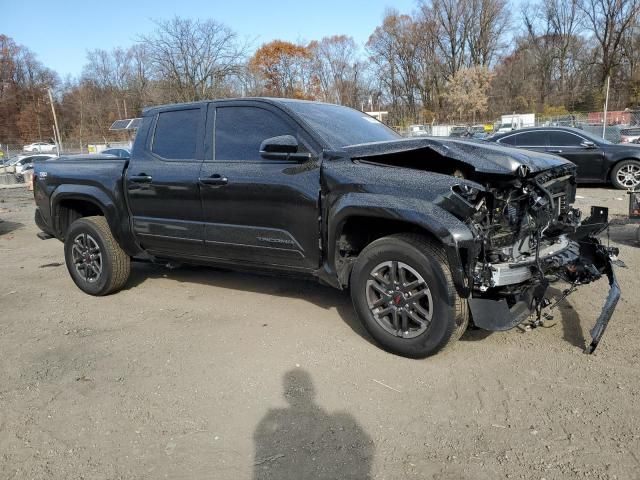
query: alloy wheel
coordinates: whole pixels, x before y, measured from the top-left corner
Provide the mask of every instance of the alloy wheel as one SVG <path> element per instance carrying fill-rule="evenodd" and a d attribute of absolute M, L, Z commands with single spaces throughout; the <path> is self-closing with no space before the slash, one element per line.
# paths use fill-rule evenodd
<path fill-rule="evenodd" d="M 102 273 L 102 254 L 99 246 L 95 239 L 90 235 L 86 233 L 82 233 L 75 237 L 72 248 L 72 258 L 76 271 L 85 282 L 92 283 L 96 282 L 100 277 Z"/>
<path fill-rule="evenodd" d="M 616 177 L 618 182 L 623 186 L 627 188 L 633 188 L 640 185 L 640 166 L 635 164 L 629 164 L 620 168 L 616 173 Z"/>
<path fill-rule="evenodd" d="M 425 279 L 413 268 L 405 263 L 397 261 L 386 261 L 373 268 L 366 283 L 366 300 L 371 313 L 376 322 L 385 330 L 392 335 L 403 338 L 413 338 L 422 334 L 430 325 L 433 314 L 433 301 L 431 292 Z"/>

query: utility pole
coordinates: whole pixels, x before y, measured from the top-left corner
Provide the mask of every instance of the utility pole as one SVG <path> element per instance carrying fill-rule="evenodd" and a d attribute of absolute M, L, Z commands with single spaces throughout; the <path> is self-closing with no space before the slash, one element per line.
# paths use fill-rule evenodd
<path fill-rule="evenodd" d="M 56 145 L 58 157 L 60 155 L 59 150 L 59 146 L 58 148 L 59 143 L 59 139 L 56 131 L 55 126 L 52 126 L 53 137 Z"/>
<path fill-rule="evenodd" d="M 61 139 L 58 124 L 57 117 L 54 104 L 53 97 L 50 87 L 48 90 L 48 94 L 52 110 L 54 121 L 55 131 L 57 139 L 56 140 L 56 146 L 58 157 L 60 154 Z"/>
<path fill-rule="evenodd" d="M 604 110 L 603 121 L 603 125 L 602 138 L 605 139 L 606 126 L 607 114 L 608 104 L 609 94 L 610 80 L 610 76 L 608 76 L 607 79 L 607 83 L 605 99 Z"/>

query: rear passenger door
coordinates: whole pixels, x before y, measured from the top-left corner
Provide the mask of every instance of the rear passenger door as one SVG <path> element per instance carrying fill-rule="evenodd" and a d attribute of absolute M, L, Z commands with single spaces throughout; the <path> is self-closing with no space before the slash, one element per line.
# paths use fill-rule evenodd
<path fill-rule="evenodd" d="M 240 263 L 281 266 L 303 269 L 310 269 L 319 267 L 319 201 L 320 179 L 319 148 L 308 134 L 293 119 L 278 108 L 268 103 L 243 101 L 235 103 L 224 102 L 211 106 L 208 118 L 209 149 L 200 174 L 205 232 L 205 252 L 208 257 Z M 300 152 L 309 152 L 313 158 L 302 163 L 290 160 L 266 160 L 261 157 L 259 151 L 261 142 L 268 138 L 291 134 L 299 140 Z"/>
<path fill-rule="evenodd" d="M 204 141 L 204 127 L 206 116 L 206 105 L 196 105 L 159 111 L 153 119 L 143 147 L 134 149 L 126 174 L 126 186 L 134 233 L 139 243 L 152 254 L 171 257 L 194 256 L 202 255 L 204 242 L 200 193 L 198 179 L 203 157 Z"/>

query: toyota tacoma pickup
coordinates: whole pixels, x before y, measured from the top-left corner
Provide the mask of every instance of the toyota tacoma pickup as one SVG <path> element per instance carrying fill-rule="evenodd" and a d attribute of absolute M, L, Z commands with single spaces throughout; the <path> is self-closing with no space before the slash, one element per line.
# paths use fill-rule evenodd
<path fill-rule="evenodd" d="M 256 98 L 212 101 L 146 108 L 128 160 L 109 156 L 77 156 L 36 163 L 34 176 L 35 214 L 41 237 L 55 237 L 64 242 L 65 263 L 75 284 L 86 293 L 99 296 L 112 293 L 126 285 L 132 259 L 163 263 L 203 264 L 309 275 L 332 287 L 350 290 L 354 308 L 367 331 L 387 351 L 414 358 L 435 354 L 458 339 L 470 323 L 490 331 L 505 330 L 529 320 L 535 326 L 545 320 L 549 282 L 560 279 L 568 284 L 565 295 L 582 285 L 607 277 L 610 291 L 593 329 L 590 351 L 596 348 L 621 295 L 612 265 L 617 251 L 602 244 L 597 237 L 607 226 L 607 209 L 594 206 L 588 219 L 572 206 L 576 192 L 575 165 L 561 157 L 480 142 L 422 137 L 406 139 L 364 113 L 342 106 L 297 100 Z"/>

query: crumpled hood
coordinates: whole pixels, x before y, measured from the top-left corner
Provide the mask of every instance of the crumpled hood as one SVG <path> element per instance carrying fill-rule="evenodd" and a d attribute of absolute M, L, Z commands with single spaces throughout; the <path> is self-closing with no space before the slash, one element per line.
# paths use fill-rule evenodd
<path fill-rule="evenodd" d="M 533 173 L 565 165 L 573 165 L 567 160 L 557 156 L 498 145 L 482 141 L 474 141 L 432 137 L 413 138 L 390 141 L 366 143 L 344 147 L 344 151 L 353 159 L 366 159 L 374 162 L 376 157 L 398 154 L 404 152 L 416 152 L 423 149 L 426 155 L 424 161 L 439 161 L 439 157 L 451 158 L 469 165 L 478 172 L 490 174 L 515 174 L 519 167 L 526 166 Z M 429 157 L 428 152 L 436 152 L 438 156 Z"/>

